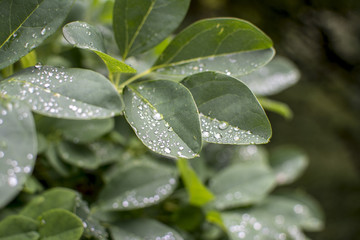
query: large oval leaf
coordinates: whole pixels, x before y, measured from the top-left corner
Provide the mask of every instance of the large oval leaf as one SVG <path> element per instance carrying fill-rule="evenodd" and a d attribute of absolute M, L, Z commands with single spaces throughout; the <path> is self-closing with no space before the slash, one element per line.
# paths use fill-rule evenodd
<path fill-rule="evenodd" d="M 101 192 L 99 197 L 98 204 L 99 207 L 104 210 L 129 210 L 142 208 L 156 204 L 169 196 L 174 190 L 177 184 L 176 173 L 171 169 L 162 165 L 152 163 L 145 158 L 143 162 L 132 164 L 126 167 L 120 167 L 113 172 L 110 179 Z"/>
<path fill-rule="evenodd" d="M 149 148 L 154 151 L 163 155 L 176 158 L 180 157 L 187 158 L 193 158 L 200 152 L 202 144 L 200 126 L 197 108 L 190 92 L 181 84 L 170 81 L 160 80 L 156 81 L 149 81 L 133 85 L 126 88 L 124 93 L 125 109 L 125 116 L 141 141 Z"/>
<path fill-rule="evenodd" d="M 228 167 L 221 171 L 210 180 L 209 188 L 214 194 L 216 198 L 214 204 L 218 209 L 223 209 L 249 205 L 251 204 L 260 202 L 275 185 L 275 178 L 271 170 L 265 164 L 260 162 L 256 163 L 247 162 L 243 162 Z"/>
<path fill-rule="evenodd" d="M 230 18 L 225 18 L 217 19 L 210 19 L 202 20 L 190 26 L 177 35 L 161 55 L 155 64 L 154 68 L 159 73 L 164 74 L 184 76 L 205 71 L 219 71 L 227 74 L 236 76 L 246 74 L 262 66 L 271 60 L 274 54 L 272 47 L 272 41 L 266 35 L 253 25 L 243 20 Z"/>
<path fill-rule="evenodd" d="M 26 103 L 36 112 L 47 116 L 70 119 L 86 119 L 107 118 L 121 113 L 123 106 L 120 96 L 112 84 L 103 76 L 93 71 L 82 69 L 73 69 L 59 68 L 47 66 L 34 66 L 36 67 L 26 69 L 8 78 L 0 83 L 0 93 L 22 101 Z"/>
<path fill-rule="evenodd" d="M 125 239 L 138 240 L 182 240 L 184 239 L 173 229 L 155 220 L 151 219 L 136 219 L 128 221 L 119 223 L 110 227 L 110 233 L 114 240 L 121 240 Z"/>
<path fill-rule="evenodd" d="M 290 61 L 285 58 L 281 57 L 275 57 L 270 63 L 255 71 L 250 74 L 243 76 L 238 77 L 256 94 L 263 96 L 272 95 L 278 93 L 287 88 L 293 85 L 299 80 L 300 74 L 298 70 L 294 64 Z"/>
<path fill-rule="evenodd" d="M 71 44 L 77 47 L 94 51 L 105 63 L 110 73 L 122 72 L 125 73 L 135 73 L 136 70 L 124 63 L 116 59 L 105 53 L 106 52 L 103 37 L 100 31 L 93 26 L 85 22 L 80 22 L 72 22 L 68 24 L 63 27 L 63 34 L 66 40 Z"/>
<path fill-rule="evenodd" d="M 116 0 L 114 6 L 113 21 L 113 25 L 116 41 L 124 59 L 128 56 L 136 55 L 150 49 L 158 44 L 167 37 L 171 32 L 175 30 L 185 16 L 190 2 L 190 0 L 120 0 Z"/>
<path fill-rule="evenodd" d="M 0 69 L 1 69 L 15 62 L 39 45 L 48 37 L 55 32 L 62 23 L 70 10 L 74 1 L 75 0 L 59 0 L 55 1 L 51 0 L 25 0 L 6 0 L 4 1 L 0 1 L 0 14 L 1 18 L 0 25 Z"/>
<path fill-rule="evenodd" d="M 34 121 L 31 113 L 29 109 L 21 104 L 8 102 L 8 101 L 0 97 L 0 193 L 0 208 L 7 204 L 22 188 L 27 178 L 30 174 L 34 166 L 37 150 L 37 141 Z"/>
<path fill-rule="evenodd" d="M 201 122 L 202 136 L 205 141 L 210 142 L 224 144 L 259 144 L 268 142 L 272 133 L 270 124 L 264 111 L 256 98 L 246 85 L 234 78 L 223 74 L 212 72 L 206 72 L 193 75 L 187 78 L 182 82 L 191 92 L 199 109 Z"/>
<path fill-rule="evenodd" d="M 18 215 L 11 215 L 6 218 L 0 222 L 0 239 L 3 240 L 35 240 L 39 239 L 39 235 L 37 231 L 39 223 L 33 219 L 24 216 Z"/>

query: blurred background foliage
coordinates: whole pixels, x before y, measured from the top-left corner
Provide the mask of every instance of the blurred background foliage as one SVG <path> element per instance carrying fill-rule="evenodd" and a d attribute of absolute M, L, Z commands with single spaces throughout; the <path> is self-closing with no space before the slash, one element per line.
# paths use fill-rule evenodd
<path fill-rule="evenodd" d="M 303 148 L 309 156 L 310 160 L 309 166 L 302 178 L 293 186 L 305 189 L 319 201 L 324 209 L 326 217 L 326 226 L 323 232 L 308 235 L 313 239 L 359 239 L 360 203 L 360 104 L 360 0 L 345 0 L 341 1 L 327 0 L 220 0 L 192 0 L 189 14 L 185 21 L 184 26 L 201 18 L 221 16 L 236 17 L 244 19 L 253 23 L 265 32 L 273 39 L 277 54 L 291 59 L 300 69 L 302 76 L 298 84 L 271 98 L 285 102 L 291 107 L 294 113 L 294 118 L 288 121 L 276 114 L 268 113 L 273 129 L 273 137 L 271 143 L 266 146 L 271 149 L 282 144 L 295 144 Z"/>

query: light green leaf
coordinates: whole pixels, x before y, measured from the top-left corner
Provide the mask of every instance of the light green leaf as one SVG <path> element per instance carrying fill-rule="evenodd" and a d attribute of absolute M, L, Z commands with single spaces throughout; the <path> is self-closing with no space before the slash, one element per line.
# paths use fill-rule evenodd
<path fill-rule="evenodd" d="M 34 48 L 38 46 L 47 38 L 54 33 L 64 20 L 69 12 L 75 0 L 59 0 L 55 1 L 51 0 L 25 0 L 6 0 L 4 1 L 0 1 L 0 14 L 1 18 L 0 25 L 0 70 L 18 60 L 27 54 Z"/>
<path fill-rule="evenodd" d="M 96 53 L 104 62 L 108 68 L 110 73 L 122 72 L 125 73 L 135 73 L 136 70 L 124 63 L 114 58 L 107 54 L 105 49 L 103 36 L 99 30 L 95 27 L 85 22 L 81 22 L 77 21 L 78 22 L 73 22 L 69 23 L 63 27 L 63 34 L 65 38 L 68 42 L 74 46 L 79 48 L 88 49 Z"/>
<path fill-rule="evenodd" d="M 292 119 L 293 115 L 293 113 L 289 106 L 285 103 L 274 100 L 268 98 L 260 97 L 262 98 L 258 98 L 258 100 L 263 107 L 265 109 L 276 113 L 282 116 L 286 119 Z"/>
<path fill-rule="evenodd" d="M 20 192 L 26 180 L 31 173 L 35 163 L 37 151 L 37 141 L 34 121 L 30 110 L 25 106 L 16 102 L 14 103 L 7 101 L 0 93 L 0 194 L 0 209 L 4 206 L 16 196 L 18 192 Z"/>
<path fill-rule="evenodd" d="M 202 144 L 200 126 L 197 108 L 190 92 L 183 85 L 170 81 L 160 80 L 149 81 L 129 86 L 125 89 L 124 95 L 125 106 L 125 116 L 140 140 L 149 148 L 155 152 L 167 156 L 175 158 L 181 157 L 184 158 L 194 158 L 200 152 Z"/>
<path fill-rule="evenodd" d="M 203 139 L 208 142 L 223 144 L 259 144 L 268 142 L 272 133 L 270 123 L 264 111 L 256 98 L 246 85 L 236 79 L 229 76 L 213 72 L 206 72 L 190 76 L 181 82 L 191 91 L 199 110 L 200 115 L 202 134 Z"/>
<path fill-rule="evenodd" d="M 167 37 L 175 30 L 184 18 L 189 6 L 190 0 L 150 0 L 116 0 L 114 6 L 113 25 L 116 41 L 124 60 L 128 56 L 132 56 L 147 51 L 158 44 Z"/>
<path fill-rule="evenodd" d="M 11 215 L 4 219 L 5 220 L 0 221 L 0 240 L 35 240 L 39 239 L 39 235 L 37 231 L 38 227 L 38 222 L 30 218 L 24 216 L 18 215 Z"/>
<path fill-rule="evenodd" d="M 177 184 L 176 174 L 174 170 L 162 165 L 153 163 L 146 160 L 139 162 L 135 162 L 126 167 L 122 166 L 114 170 L 109 181 L 100 193 L 98 201 L 98 206 L 103 210 L 127 210 L 143 208 L 156 204 L 168 197 L 174 190 Z"/>
<path fill-rule="evenodd" d="M 37 55 L 35 50 L 34 50 L 30 52 L 26 55 L 20 59 L 20 61 L 22 68 L 26 68 L 36 65 L 38 61 L 37 60 Z"/>
<path fill-rule="evenodd" d="M 177 160 L 177 165 L 182 178 L 189 196 L 189 200 L 190 204 L 197 206 L 202 206 L 211 201 L 214 199 L 214 195 L 207 189 L 198 177 L 194 170 L 191 167 L 187 159 L 186 159 L 181 158 Z"/>
<path fill-rule="evenodd" d="M 206 71 L 217 71 L 236 76 L 247 74 L 264 65 L 272 59 L 274 52 L 271 39 L 253 25 L 243 20 L 232 18 L 213 18 L 199 21 L 190 26 L 177 35 L 161 55 L 153 68 L 157 73 L 169 75 L 179 75 L 179 77 Z"/>
<path fill-rule="evenodd" d="M 259 162 L 258 164 L 247 162 L 243 162 L 225 168 L 212 178 L 209 183 L 209 189 L 212 191 L 216 198 L 214 204 L 216 208 L 220 209 L 235 208 L 233 207 L 245 206 L 259 202 L 272 190 L 275 185 L 275 177 L 267 165 Z"/>
<path fill-rule="evenodd" d="M 282 146 L 277 148 L 272 152 L 270 156 L 270 164 L 274 171 L 275 172 L 277 184 L 280 185 L 289 184 L 295 181 L 304 171 L 308 164 L 308 159 L 305 153 L 300 149 L 296 147 L 292 146 Z"/>
<path fill-rule="evenodd" d="M 293 85 L 298 81 L 300 76 L 300 72 L 292 62 L 285 58 L 281 57 L 275 57 L 270 63 L 255 71 L 250 74 L 243 76 L 239 76 L 239 79 L 245 83 L 256 95 L 265 96 L 272 95 L 276 94 Z"/>
<path fill-rule="evenodd" d="M 36 112 L 47 116 L 70 119 L 92 119 L 107 118 L 121 113 L 123 106 L 120 96 L 112 84 L 103 76 L 98 73 L 89 70 L 81 69 L 73 69 L 59 68 L 47 66 L 34 66 L 36 67 L 26 69 L 0 82 L 0 93 L 6 96 L 25 102 Z"/>
<path fill-rule="evenodd" d="M 35 219 L 44 212 L 55 208 L 59 208 L 71 211 L 75 208 L 76 199 L 78 196 L 76 192 L 72 190 L 64 188 L 52 188 L 41 195 L 31 200 L 22 210 L 19 214 Z"/>
<path fill-rule="evenodd" d="M 39 232 L 42 240 L 77 240 L 81 238 L 84 229 L 83 224 L 80 218 L 79 218 L 74 214 L 66 210 L 62 209 L 55 209 L 44 212 L 40 217 L 40 221 L 41 223 L 39 228 Z"/>
<path fill-rule="evenodd" d="M 136 220 L 131 220 L 124 222 L 119 223 L 115 225 L 110 226 L 110 231 L 111 235 L 114 240 L 121 240 L 125 239 L 138 240 L 160 240 L 158 239 L 184 240 L 176 231 L 165 225 L 152 219 L 134 219 Z"/>

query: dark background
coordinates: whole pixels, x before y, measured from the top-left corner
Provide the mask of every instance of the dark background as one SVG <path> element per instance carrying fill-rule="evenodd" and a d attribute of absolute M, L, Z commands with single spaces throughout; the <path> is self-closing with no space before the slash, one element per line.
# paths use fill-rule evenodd
<path fill-rule="evenodd" d="M 309 156 L 310 162 L 308 169 L 302 177 L 293 187 L 304 189 L 319 201 L 324 210 L 326 218 L 326 228 L 321 232 L 308 234 L 312 239 L 343 240 L 360 239 L 360 95 L 360 0 L 354 0 L 312 0 L 270 0 L 266 1 L 254 0 L 192 0 L 189 13 L 184 23 L 185 26 L 198 19 L 210 17 L 237 17 L 250 21 L 261 29 L 273 39 L 277 54 L 287 57 L 297 65 L 303 75 L 298 84 L 271 98 L 286 102 L 292 109 L 294 113 L 294 118 L 288 121 L 275 114 L 268 114 L 273 127 L 273 137 L 271 143 L 266 146 L 272 148 L 281 144 L 295 144 L 303 148 Z"/>

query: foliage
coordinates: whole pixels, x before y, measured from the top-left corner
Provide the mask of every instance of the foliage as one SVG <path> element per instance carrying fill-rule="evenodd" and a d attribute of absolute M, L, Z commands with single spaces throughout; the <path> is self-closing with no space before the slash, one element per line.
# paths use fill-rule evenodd
<path fill-rule="evenodd" d="M 267 143 L 272 135 L 271 127 L 263 107 L 290 117 L 291 113 L 288 107 L 265 97 L 287 88 L 297 81 L 299 73 L 288 60 L 281 58 L 272 59 L 275 53 L 270 38 L 249 22 L 234 18 L 217 18 L 198 21 L 180 32 L 172 40 L 170 35 L 181 23 L 189 6 L 189 1 L 171 0 L 122 0 L 99 2 L 81 2 L 73 8 L 82 7 L 89 10 L 89 23 L 100 5 L 103 9 L 93 22 L 104 21 L 97 26 L 81 21 L 68 22 L 62 29 L 64 38 L 70 44 L 65 44 L 60 35 L 55 33 L 70 11 L 73 1 L 41 1 L 5 0 L 0 2 L 1 29 L 0 66 L 4 78 L 0 82 L 0 201 L 0 239 L 245 239 L 306 239 L 303 231 L 316 231 L 322 228 L 323 218 L 318 206 L 309 196 L 298 191 L 285 190 L 270 194 L 276 186 L 293 183 L 307 165 L 307 156 L 295 147 L 285 146 L 272 153 L 254 145 Z M 59 51 L 69 52 L 70 58 L 82 58 L 85 63 L 78 68 L 35 64 L 37 56 L 43 56 L 46 63 L 59 62 L 66 66 L 74 65 L 60 53 L 51 53 L 53 41 Z M 112 15 L 115 43 L 108 22 Z M 100 67 L 95 56 L 99 56 L 105 64 Z M 113 6 L 113 14 L 104 10 Z M 48 36 L 53 40 L 46 43 Z M 87 63 L 93 70 L 86 69 Z"/>

